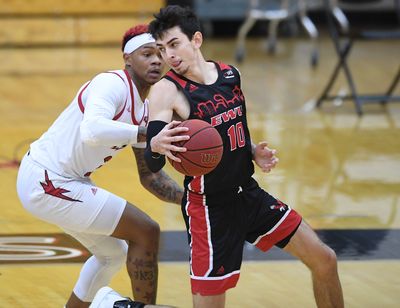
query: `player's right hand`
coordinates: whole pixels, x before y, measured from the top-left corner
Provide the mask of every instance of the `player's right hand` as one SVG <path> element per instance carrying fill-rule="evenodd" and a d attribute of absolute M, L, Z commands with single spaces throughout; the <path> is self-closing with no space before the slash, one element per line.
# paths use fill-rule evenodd
<path fill-rule="evenodd" d="M 174 120 L 168 124 L 155 136 L 151 140 L 150 144 L 152 152 L 159 153 L 168 157 L 172 160 L 180 163 L 182 161 L 172 153 L 177 152 L 184 152 L 187 150 L 185 147 L 181 147 L 176 144 L 177 142 L 184 141 L 190 139 L 190 137 L 184 133 L 190 130 L 186 127 L 177 127 L 182 122 Z"/>

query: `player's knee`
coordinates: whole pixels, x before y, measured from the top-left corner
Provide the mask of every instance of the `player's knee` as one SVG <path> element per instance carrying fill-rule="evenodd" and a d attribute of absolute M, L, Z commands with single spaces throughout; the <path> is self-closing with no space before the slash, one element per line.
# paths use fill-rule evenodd
<path fill-rule="evenodd" d="M 126 256 L 124 257 L 120 255 L 118 256 L 116 256 L 108 257 L 106 263 L 105 262 L 105 267 L 110 274 L 111 276 L 118 272 L 125 264 L 126 260 Z"/>
<path fill-rule="evenodd" d="M 127 246 L 122 246 L 116 251 L 115 251 L 111 257 L 113 266 L 116 267 L 120 268 L 125 262 L 127 257 Z"/>
<path fill-rule="evenodd" d="M 316 272 L 317 272 L 322 275 L 329 275 L 333 272 L 337 271 L 337 257 L 335 252 L 333 249 L 326 245 L 324 245 L 322 250 L 320 253 L 318 258 L 318 262 L 314 268 Z"/>
<path fill-rule="evenodd" d="M 112 249 L 108 249 L 106 253 L 101 254 L 97 254 L 96 257 L 103 267 L 107 267 L 108 268 L 112 271 L 118 271 L 125 263 L 127 256 L 127 246 L 125 242 L 121 240 L 120 245 L 113 245 Z"/>
<path fill-rule="evenodd" d="M 153 220 L 151 220 L 146 224 L 145 229 L 145 236 L 146 236 L 148 240 L 158 240 L 160 236 L 160 227 L 158 223 Z"/>
<path fill-rule="evenodd" d="M 140 234 L 142 234 L 138 237 L 136 233 L 136 237 L 128 241 L 130 246 L 135 245 L 133 246 L 138 246 L 144 249 L 148 249 L 154 251 L 158 250 L 159 241 L 160 235 L 160 227 L 158 223 L 152 220 L 147 220 L 146 223 L 141 226 Z"/>

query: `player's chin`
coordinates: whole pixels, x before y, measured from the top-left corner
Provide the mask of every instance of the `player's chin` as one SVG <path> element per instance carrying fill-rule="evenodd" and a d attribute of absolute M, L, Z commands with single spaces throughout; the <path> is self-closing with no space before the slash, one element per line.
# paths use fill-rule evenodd
<path fill-rule="evenodd" d="M 146 78 L 146 82 L 151 85 L 153 85 L 158 82 L 161 78 Z"/>
<path fill-rule="evenodd" d="M 161 79 L 161 72 L 149 72 L 146 77 L 146 81 L 151 84 L 153 84 L 157 82 Z"/>

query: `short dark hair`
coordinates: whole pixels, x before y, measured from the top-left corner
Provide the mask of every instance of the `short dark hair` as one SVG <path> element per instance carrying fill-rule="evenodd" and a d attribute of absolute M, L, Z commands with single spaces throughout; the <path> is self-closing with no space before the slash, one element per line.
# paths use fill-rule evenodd
<path fill-rule="evenodd" d="M 163 37 L 164 33 L 168 30 L 176 26 L 179 26 L 182 32 L 191 40 L 194 33 L 201 30 L 199 21 L 195 13 L 188 7 L 183 7 L 176 5 L 170 5 L 160 9 L 159 13 L 154 15 L 155 19 L 150 23 L 149 27 L 149 31 L 155 39 L 159 39 Z"/>

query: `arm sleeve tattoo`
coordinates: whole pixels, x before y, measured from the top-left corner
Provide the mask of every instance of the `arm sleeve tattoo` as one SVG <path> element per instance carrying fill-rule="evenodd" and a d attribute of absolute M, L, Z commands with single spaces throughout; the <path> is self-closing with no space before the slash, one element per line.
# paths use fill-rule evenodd
<path fill-rule="evenodd" d="M 180 205 L 183 195 L 183 188 L 180 186 L 170 177 L 162 170 L 154 173 L 149 169 L 145 161 L 144 156 L 145 149 L 136 148 L 132 148 L 135 155 L 138 170 L 141 183 L 147 190 L 156 196 L 160 199 L 167 202 L 175 203 Z"/>

